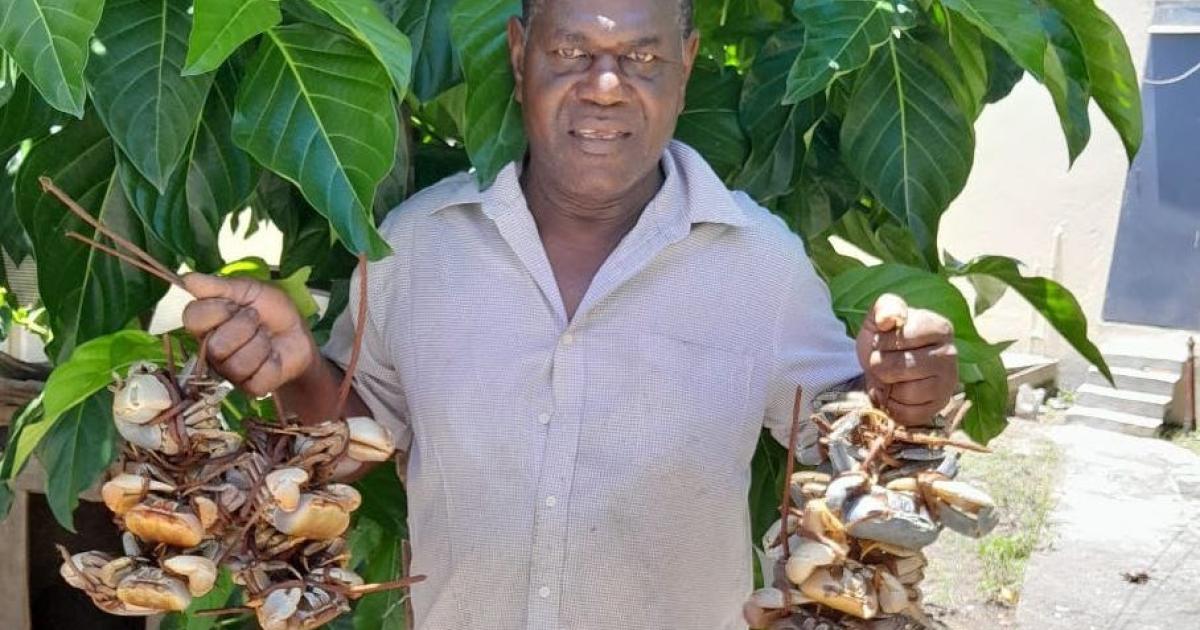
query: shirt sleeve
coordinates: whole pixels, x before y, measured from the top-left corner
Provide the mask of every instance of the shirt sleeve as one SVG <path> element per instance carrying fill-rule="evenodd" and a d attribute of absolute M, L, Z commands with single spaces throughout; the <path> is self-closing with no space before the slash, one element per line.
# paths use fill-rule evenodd
<path fill-rule="evenodd" d="M 387 293 L 383 264 L 371 264 L 368 270 L 368 299 L 367 320 L 360 355 L 353 379 L 354 390 L 372 412 L 374 419 L 391 430 L 398 451 L 407 451 L 411 445 L 412 433 L 404 390 L 390 350 L 394 345 L 386 336 L 396 326 L 387 326 L 389 304 L 394 302 Z M 356 268 L 350 283 L 349 303 L 343 312 L 335 321 L 328 341 L 321 350 L 322 354 L 344 370 L 348 368 L 353 350 L 357 314 L 359 305 L 359 273 Z"/>
<path fill-rule="evenodd" d="M 797 452 L 800 462 L 811 465 L 819 463 L 818 434 L 816 428 L 808 419 L 813 412 L 812 405 L 817 396 L 838 385 L 861 375 L 853 340 L 848 337 L 845 327 L 833 314 L 829 289 L 815 271 L 806 255 L 801 255 L 792 275 L 791 282 L 775 325 L 772 369 L 764 425 L 785 448 L 789 443 L 797 385 L 801 388 L 799 415 L 801 427 L 797 442 Z"/>

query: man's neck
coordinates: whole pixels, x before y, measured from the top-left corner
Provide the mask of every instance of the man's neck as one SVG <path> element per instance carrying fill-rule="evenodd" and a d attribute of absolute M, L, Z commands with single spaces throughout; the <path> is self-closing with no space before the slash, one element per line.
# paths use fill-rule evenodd
<path fill-rule="evenodd" d="M 540 176 L 540 171 L 531 162 L 522 174 L 521 183 L 529 209 L 535 220 L 543 240 L 563 240 L 576 243 L 587 242 L 594 245 L 614 247 L 636 224 L 642 212 L 663 185 L 664 177 L 661 168 L 657 168 L 628 190 L 621 191 L 608 198 L 585 197 L 574 194 L 561 182 L 552 181 Z"/>

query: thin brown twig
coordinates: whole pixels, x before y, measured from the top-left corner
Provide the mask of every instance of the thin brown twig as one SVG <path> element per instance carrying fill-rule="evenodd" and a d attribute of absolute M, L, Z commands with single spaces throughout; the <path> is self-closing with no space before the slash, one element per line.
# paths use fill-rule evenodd
<path fill-rule="evenodd" d="M 41 176 L 39 182 L 44 192 L 52 194 L 74 214 L 97 230 L 101 234 L 108 237 L 150 266 L 154 267 L 167 276 L 175 275 L 172 271 L 141 248 L 121 236 L 84 210 L 76 201 L 55 185 L 49 177 Z"/>
<path fill-rule="evenodd" d="M 171 284 L 182 287 L 182 280 L 175 274 L 162 271 L 155 267 L 151 267 L 134 258 L 75 232 L 68 232 L 66 236 L 84 243 L 97 250 L 109 255 Z"/>
<path fill-rule="evenodd" d="M 218 609 L 211 609 L 198 611 L 193 614 L 199 617 L 209 617 L 222 616 L 236 614 L 252 614 L 256 611 L 251 607 L 242 606 L 240 607 L 234 607 Z"/>
<path fill-rule="evenodd" d="M 170 335 L 165 333 L 163 336 L 163 340 L 165 360 L 165 369 L 170 379 L 173 384 L 179 384 L 175 372 L 173 348 Z"/>
<path fill-rule="evenodd" d="M 798 385 L 796 390 L 789 441 L 788 454 L 786 466 L 786 474 L 780 510 L 781 518 L 781 530 L 779 536 L 779 543 L 782 547 L 784 563 L 790 559 L 790 546 L 788 542 L 788 528 L 789 514 L 791 509 L 790 494 L 791 478 L 794 472 L 795 452 L 800 424 L 800 409 L 802 401 L 802 387 Z"/>
<path fill-rule="evenodd" d="M 401 540 L 401 578 L 408 578 L 411 574 L 411 545 L 408 539 Z M 405 626 L 405 630 L 414 630 L 415 626 L 414 618 L 414 612 L 411 597 L 407 597 L 404 602 Z"/>
<path fill-rule="evenodd" d="M 366 328 L 367 306 L 367 282 L 368 260 L 365 254 L 360 254 L 358 264 L 360 282 L 356 326 L 352 354 L 342 381 L 339 391 L 335 417 L 342 417 L 351 389 L 359 358 Z"/>

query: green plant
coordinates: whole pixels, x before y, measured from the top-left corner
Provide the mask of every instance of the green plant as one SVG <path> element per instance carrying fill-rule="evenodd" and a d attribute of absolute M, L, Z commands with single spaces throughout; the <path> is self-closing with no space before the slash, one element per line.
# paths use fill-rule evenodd
<path fill-rule="evenodd" d="M 377 259 L 390 253 L 374 227 L 384 213 L 415 191 L 471 165 L 484 185 L 525 147 L 520 112 L 513 98 L 502 26 L 521 9 L 519 0 L 194 0 L 52 0 L 9 0 L 0 16 L 0 156 L 9 163 L 0 192 L 0 245 L 15 261 L 33 255 L 53 340 L 47 350 L 59 373 L 79 369 L 82 354 L 108 357 L 86 367 L 106 375 L 125 360 L 112 335 L 133 335 L 167 287 L 64 236 L 67 230 L 95 234 L 38 189 L 37 178 L 46 174 L 109 224 L 168 263 L 208 272 L 222 268 L 215 237 L 224 219 L 247 206 L 282 229 L 285 242 L 278 278 L 311 267 L 306 284 L 343 296 L 355 252 Z M 1072 161 L 1091 135 L 1088 106 L 1094 100 L 1120 134 L 1131 157 L 1140 144 L 1141 112 L 1136 76 L 1120 31 L 1091 0 L 796 0 L 695 0 L 696 20 L 704 44 L 676 135 L 699 149 L 728 184 L 745 190 L 802 234 L 816 267 L 830 283 L 837 313 L 853 333 L 869 303 L 886 289 L 951 318 L 957 329 L 961 381 L 975 404 L 963 427 L 982 442 L 1003 430 L 1006 387 L 999 345 L 978 334 L 970 307 L 949 279 L 961 276 L 986 289 L 975 316 L 1007 285 L 1025 297 L 1089 360 L 1108 374 L 1072 294 L 1050 280 L 1023 276 L 1016 261 L 992 256 L 960 264 L 936 248 L 939 218 L 966 184 L 974 152 L 973 123 L 986 105 L 1004 97 L 1026 72 L 1046 86 L 1060 118 Z M 50 502 L 68 527 L 75 494 L 93 480 L 111 455 L 112 431 L 91 426 L 108 422 L 98 392 L 69 400 L 77 406 L 50 412 L 50 402 L 65 396 L 52 379 L 42 407 L 27 409 L 15 425 L 0 476 L 8 479 L 34 450 L 51 471 Z M 759 532 L 771 518 L 782 468 L 781 448 L 765 440 L 756 461 L 751 503 Z M 841 237 L 884 261 L 873 268 L 834 252 L 829 238 Z M 404 517 L 363 514 L 363 520 L 394 532 Z M 153 354 L 152 341 L 141 336 L 134 346 Z M 373 537 L 362 534 L 357 550 L 365 553 Z"/>

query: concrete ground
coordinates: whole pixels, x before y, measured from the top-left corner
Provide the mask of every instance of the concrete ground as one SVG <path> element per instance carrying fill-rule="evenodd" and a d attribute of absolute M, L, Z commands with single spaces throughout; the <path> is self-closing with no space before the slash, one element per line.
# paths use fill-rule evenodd
<path fill-rule="evenodd" d="M 1044 427 L 1044 431 L 1063 451 L 1063 472 L 1057 491 L 1057 505 L 1051 516 L 1051 540 L 1047 548 L 1035 552 L 1027 567 L 1016 622 L 1017 627 L 1043 630 L 1162 630 L 1200 627 L 1200 456 L 1163 440 L 1128 436 L 1080 426 L 1061 425 Z"/>

